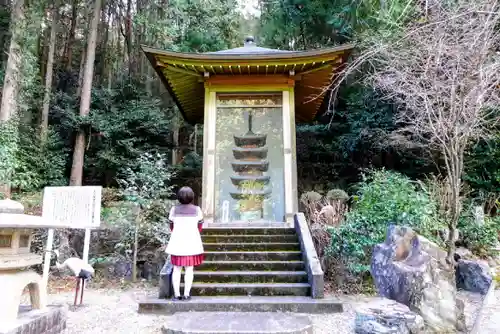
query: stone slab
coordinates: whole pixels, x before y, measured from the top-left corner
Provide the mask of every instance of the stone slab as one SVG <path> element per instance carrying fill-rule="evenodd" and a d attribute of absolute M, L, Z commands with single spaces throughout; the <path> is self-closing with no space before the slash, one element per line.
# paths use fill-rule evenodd
<path fill-rule="evenodd" d="M 0 213 L 19 214 L 23 214 L 24 212 L 24 206 L 19 202 L 8 199 L 4 199 L 6 200 L 0 200 Z"/>
<path fill-rule="evenodd" d="M 162 332 L 166 334 L 217 334 L 221 333 L 228 334 L 313 334 L 313 326 L 311 320 L 306 315 L 297 315 L 281 313 L 241 312 L 183 312 L 175 315 L 163 326 Z"/>
<path fill-rule="evenodd" d="M 25 229 L 28 228 L 36 229 L 41 228 L 48 228 L 52 227 L 57 226 L 54 222 L 44 217 L 24 214 L 10 213 L 0 213 L 0 228 L 21 228 Z"/>
<path fill-rule="evenodd" d="M 51 305 L 43 310 L 34 310 L 27 306 L 20 306 L 18 319 L 14 322 L 10 323 L 5 323 L 0 320 L 0 334 L 55 334 L 62 333 L 66 328 L 67 317 L 68 309 L 66 305 Z"/>
<path fill-rule="evenodd" d="M 311 297 L 319 299 L 324 297 L 324 274 L 314 244 L 305 215 L 303 213 L 299 213 L 294 216 L 295 222 L 295 226 L 296 232 L 299 237 L 302 254 L 302 259 L 306 264 L 306 268 L 308 275 L 308 280 L 311 287 Z"/>
<path fill-rule="evenodd" d="M 260 296 L 256 297 L 242 296 L 214 296 L 212 297 L 206 296 L 194 297 L 189 301 L 173 301 L 166 299 L 150 298 L 139 303 L 139 313 L 150 314 L 174 314 L 178 312 L 186 312 L 190 311 L 201 312 L 288 312 L 312 314 L 316 314 L 339 313 L 343 312 L 343 305 L 339 300 L 334 298 L 314 299 L 310 297 L 292 296 Z"/>

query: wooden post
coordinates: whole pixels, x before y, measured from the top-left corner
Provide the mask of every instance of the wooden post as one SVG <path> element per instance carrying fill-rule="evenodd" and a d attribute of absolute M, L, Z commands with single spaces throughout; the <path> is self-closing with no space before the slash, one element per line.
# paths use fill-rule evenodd
<path fill-rule="evenodd" d="M 178 153 L 179 147 L 179 116 L 177 113 L 174 120 L 173 137 L 173 144 L 172 155 L 171 160 L 172 158 L 171 164 L 175 166 L 178 162 L 179 156 L 178 158 L 179 152 Z"/>
<path fill-rule="evenodd" d="M 292 166 L 293 162 L 292 149 L 292 141 L 290 113 L 290 92 L 286 89 L 282 94 L 282 106 L 283 138 L 284 160 L 284 167 L 285 213 L 285 220 L 289 225 L 293 226 L 293 214 L 294 216 L 293 199 L 294 192 L 293 183 L 293 171 Z"/>
<path fill-rule="evenodd" d="M 205 91 L 205 105 L 204 128 L 204 134 L 203 138 L 204 142 L 203 151 L 203 185 L 202 190 L 203 194 L 202 207 L 205 216 L 204 223 L 204 228 L 214 221 L 214 217 L 215 205 L 214 201 L 215 191 L 215 157 L 216 145 L 215 141 L 216 131 L 216 93 L 206 88 Z"/>

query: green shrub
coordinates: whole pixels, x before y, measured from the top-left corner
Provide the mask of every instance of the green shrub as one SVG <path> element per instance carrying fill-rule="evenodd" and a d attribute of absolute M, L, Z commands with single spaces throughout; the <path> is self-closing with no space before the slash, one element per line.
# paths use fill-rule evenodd
<path fill-rule="evenodd" d="M 436 204 L 422 186 L 412 181 L 407 177 L 394 172 L 382 170 L 372 172 L 363 176 L 363 180 L 358 185 L 358 194 L 354 198 L 354 207 L 346 216 L 345 222 L 337 228 L 331 228 L 331 245 L 327 252 L 329 256 L 345 259 L 349 266 L 348 270 L 358 274 L 365 273 L 369 270 L 370 257 L 373 248 L 376 244 L 384 241 L 387 227 L 390 223 L 405 225 L 411 227 L 417 232 L 433 240 L 438 241 L 436 237 L 437 231 L 442 225 L 438 218 Z"/>
<path fill-rule="evenodd" d="M 347 202 L 349 200 L 349 196 L 344 190 L 340 189 L 333 189 L 329 191 L 328 192 L 325 197 L 326 197 L 327 200 L 332 201 L 337 201 L 343 203 Z"/>
<path fill-rule="evenodd" d="M 474 221 L 473 217 L 467 217 L 461 217 L 459 224 L 459 230 L 461 233 L 461 241 L 464 245 L 464 246 L 475 254 L 483 257 L 493 255 L 493 248 L 497 245 L 499 238 L 500 224 L 500 220 L 498 217 L 494 218 L 486 217 L 483 225 L 479 225 Z"/>

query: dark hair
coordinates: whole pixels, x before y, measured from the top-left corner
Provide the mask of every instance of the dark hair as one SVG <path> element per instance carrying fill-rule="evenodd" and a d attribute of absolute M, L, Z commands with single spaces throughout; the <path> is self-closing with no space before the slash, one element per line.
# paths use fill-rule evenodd
<path fill-rule="evenodd" d="M 182 204 L 191 204 L 193 201 L 195 196 L 193 191 L 190 187 L 184 186 L 186 187 L 183 187 L 178 191 L 177 196 L 178 201 Z"/>

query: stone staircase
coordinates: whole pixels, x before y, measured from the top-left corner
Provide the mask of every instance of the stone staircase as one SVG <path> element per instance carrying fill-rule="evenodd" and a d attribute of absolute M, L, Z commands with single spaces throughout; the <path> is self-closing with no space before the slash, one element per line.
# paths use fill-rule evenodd
<path fill-rule="evenodd" d="M 205 251 L 205 262 L 200 266 L 196 268 L 194 281 L 191 295 L 196 296 L 305 296 L 310 295 L 310 287 L 302 256 L 299 240 L 293 228 L 212 228 L 204 230 L 202 237 Z"/>
<path fill-rule="evenodd" d="M 139 313 L 172 314 L 178 312 L 287 312 L 310 313 L 328 313 L 343 312 L 342 304 L 335 298 L 323 298 L 323 278 L 309 232 L 307 225 L 302 214 L 296 220 L 296 228 L 285 227 L 281 224 L 266 225 L 261 227 L 239 226 L 235 224 L 212 226 L 203 230 L 202 235 L 205 252 L 205 262 L 195 269 L 194 283 L 191 290 L 192 300 L 187 302 L 158 298 L 149 298 L 139 303 Z M 181 282 L 181 293 L 183 287 Z"/>

